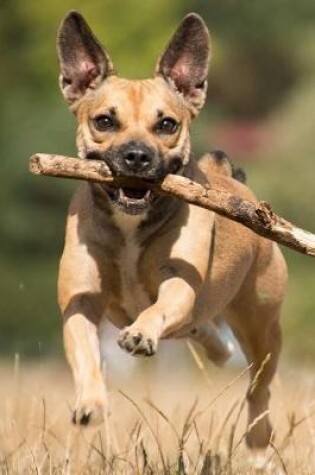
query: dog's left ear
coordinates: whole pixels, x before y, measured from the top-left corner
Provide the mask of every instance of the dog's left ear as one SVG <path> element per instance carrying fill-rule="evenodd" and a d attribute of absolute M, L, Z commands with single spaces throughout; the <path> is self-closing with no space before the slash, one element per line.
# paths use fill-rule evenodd
<path fill-rule="evenodd" d="M 194 13 L 189 13 L 182 21 L 179 27 L 171 39 L 165 51 L 160 58 L 157 65 L 156 73 L 163 76 L 168 83 L 178 92 L 182 94 L 193 117 L 197 114 L 205 102 L 207 86 L 207 79 L 210 54 L 210 41 L 208 28 L 202 18 L 198 15 Z"/>
<path fill-rule="evenodd" d="M 70 11 L 61 24 L 59 30 L 57 38 L 57 51 L 59 59 L 61 72 L 60 77 L 60 87 L 66 101 L 71 105 L 79 99 L 89 90 L 94 89 L 109 75 L 115 73 L 111 59 L 105 50 L 95 36 L 82 16 L 77 11 Z"/>

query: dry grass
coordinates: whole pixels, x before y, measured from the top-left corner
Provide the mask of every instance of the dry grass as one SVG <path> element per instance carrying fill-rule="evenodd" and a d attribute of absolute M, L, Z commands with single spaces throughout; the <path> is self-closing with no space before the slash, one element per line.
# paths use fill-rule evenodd
<path fill-rule="evenodd" d="M 111 411 L 106 426 L 96 429 L 78 429 L 70 424 L 72 402 L 72 384 L 70 374 L 61 363 L 23 364 L 7 362 L 0 365 L 1 388 L 0 399 L 0 474 L 6 474 L 157 474 L 196 474 L 205 475 L 226 474 L 279 473 L 299 475 L 306 474 L 315 474 L 315 431 L 313 414 L 315 410 L 315 386 L 309 373 L 297 371 L 291 381 L 277 377 L 274 383 L 271 413 L 276 431 L 274 441 L 265 458 L 268 462 L 268 469 L 254 470 L 244 443 L 246 412 L 244 406 L 244 396 L 247 379 L 246 371 L 218 370 L 205 366 L 196 354 L 195 372 L 187 361 L 182 364 L 189 366 L 187 373 L 183 378 L 183 368 L 170 374 L 166 365 L 158 366 L 152 362 L 141 364 L 141 368 L 134 368 L 128 377 L 109 376 Z M 166 371 L 166 376 L 160 377 Z"/>

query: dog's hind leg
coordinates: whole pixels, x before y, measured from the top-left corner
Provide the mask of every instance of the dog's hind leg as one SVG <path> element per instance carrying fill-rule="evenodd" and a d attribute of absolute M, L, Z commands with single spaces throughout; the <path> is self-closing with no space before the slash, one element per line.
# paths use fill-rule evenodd
<path fill-rule="evenodd" d="M 233 352 L 234 347 L 232 341 L 224 341 L 221 335 L 220 336 L 220 331 L 216 323 L 211 321 L 196 327 L 192 329 L 189 336 L 193 340 L 202 345 L 206 352 L 207 356 L 212 362 L 218 366 L 223 366 L 226 362 L 231 356 Z"/>
<path fill-rule="evenodd" d="M 230 307 L 227 320 L 239 342 L 248 362 L 251 367 L 250 371 L 251 381 L 247 394 L 248 410 L 248 425 L 246 439 L 248 447 L 254 449 L 261 449 L 267 447 L 271 439 L 272 433 L 272 428 L 269 420 L 268 409 L 270 394 L 269 386 L 276 371 L 281 347 L 281 331 L 279 323 L 280 310 L 284 294 L 286 279 L 286 272 L 284 262 L 279 250 L 273 243 L 273 250 L 272 254 L 265 252 L 257 261 L 254 267 L 247 277 L 237 297 Z"/>
<path fill-rule="evenodd" d="M 269 403 L 270 393 L 269 386 L 276 371 L 279 356 L 281 348 L 281 333 L 279 324 L 277 320 L 279 315 L 279 309 L 275 308 L 267 312 L 266 310 L 257 310 L 253 316 L 245 313 L 234 316 L 235 322 L 231 325 L 235 334 L 239 341 L 248 363 L 251 367 L 250 372 L 251 382 L 247 393 L 248 413 L 248 431 L 246 435 L 246 439 L 247 445 L 251 448 L 266 448 L 271 440 L 272 433 L 272 429 L 269 418 Z M 259 334 L 253 330 L 253 322 L 248 323 L 251 318 L 266 319 L 266 324 Z M 248 326 L 244 328 L 240 328 L 241 322 L 244 318 Z"/>

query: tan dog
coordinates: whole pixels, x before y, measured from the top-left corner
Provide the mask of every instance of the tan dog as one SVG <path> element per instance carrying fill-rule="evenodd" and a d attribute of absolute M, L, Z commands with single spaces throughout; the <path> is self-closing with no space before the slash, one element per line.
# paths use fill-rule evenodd
<path fill-rule="evenodd" d="M 98 328 L 102 319 L 106 317 L 121 329 L 118 345 L 132 355 L 153 356 L 161 338 L 189 337 L 203 344 L 209 357 L 220 365 L 230 356 L 229 348 L 221 341 L 215 321 L 216 316 L 224 317 L 237 337 L 252 368 L 252 379 L 264 361 L 259 378 L 248 393 L 249 424 L 268 409 L 269 385 L 276 369 L 281 343 L 281 335 L 278 321 L 286 279 L 286 267 L 278 247 L 242 226 L 201 208 L 190 205 L 175 198 L 156 196 L 146 189 L 113 188 L 105 185 L 84 183 L 80 185 L 71 203 L 68 217 L 65 248 L 60 265 L 59 300 L 64 319 L 64 338 L 66 354 L 73 371 L 76 389 L 75 424 L 101 423 L 106 406 L 106 392 L 101 370 Z M 198 164 L 191 155 L 189 130 L 191 122 L 203 105 L 206 95 L 209 54 L 209 37 L 207 27 L 198 15 L 190 14 L 185 17 L 160 59 L 153 79 L 130 81 L 117 76 L 109 57 L 79 14 L 71 11 L 62 23 L 58 38 L 58 50 L 61 68 L 60 84 L 64 96 L 77 118 L 77 146 L 81 157 L 104 160 L 114 174 L 140 177 L 147 180 L 158 180 L 170 172 L 185 175 L 200 183 L 223 189 L 249 200 L 256 200 L 251 191 L 244 185 L 231 177 L 231 168 L 223 153 L 207 155 Z M 271 427 L 266 415 L 248 433 L 247 443 L 252 447 L 265 447 L 270 441 Z"/>

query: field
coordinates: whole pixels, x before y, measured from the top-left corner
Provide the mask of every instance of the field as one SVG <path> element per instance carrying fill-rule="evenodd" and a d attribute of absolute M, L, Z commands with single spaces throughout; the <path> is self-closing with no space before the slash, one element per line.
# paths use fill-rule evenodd
<path fill-rule="evenodd" d="M 193 349 L 182 348 L 163 354 L 161 360 L 133 364 L 120 372 L 118 364 L 108 370 L 110 413 L 106 424 L 100 429 L 78 429 L 70 424 L 73 400 L 71 375 L 62 361 L 56 362 L 50 361 L 22 362 L 17 355 L 14 360 L 0 363 L 1 392 L 0 402 L 0 473 L 7 474 L 179 474 L 224 475 L 262 473 L 302 475 L 315 473 L 315 430 L 314 426 L 315 398 L 315 384 L 310 372 L 295 368 L 282 368 L 273 385 L 271 413 L 276 431 L 273 443 L 264 457 L 265 467 L 258 470 L 260 453 L 253 459 L 245 447 L 244 440 L 246 415 L 244 399 L 248 370 L 238 365 L 220 370 L 205 363 Z"/>

